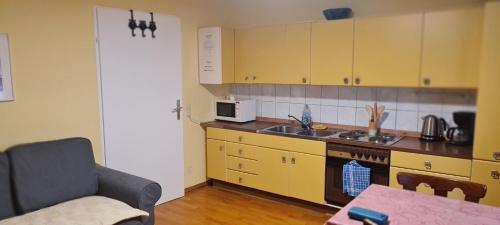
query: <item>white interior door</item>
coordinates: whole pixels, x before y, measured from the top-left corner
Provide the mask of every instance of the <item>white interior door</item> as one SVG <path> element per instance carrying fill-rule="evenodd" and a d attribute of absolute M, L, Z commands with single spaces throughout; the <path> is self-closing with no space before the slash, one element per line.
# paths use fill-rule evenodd
<path fill-rule="evenodd" d="M 132 36 L 128 24 L 131 13 L 127 10 L 101 7 L 96 7 L 96 16 L 97 46 L 100 78 L 101 106 L 102 112 L 105 159 L 106 166 L 115 169 L 153 180 L 161 184 L 163 191 L 159 204 L 180 197 L 184 196 L 183 149 L 182 124 L 173 110 L 176 106 L 176 101 L 181 99 L 181 32 L 179 19 L 173 16 L 153 14 L 158 28 L 155 33 L 156 38 L 152 38 L 150 30 L 146 30 L 146 37 L 142 37 L 140 29 L 135 29 L 136 37 Z M 150 13 L 140 12 L 133 12 L 138 24 L 142 20 L 150 21 Z"/>

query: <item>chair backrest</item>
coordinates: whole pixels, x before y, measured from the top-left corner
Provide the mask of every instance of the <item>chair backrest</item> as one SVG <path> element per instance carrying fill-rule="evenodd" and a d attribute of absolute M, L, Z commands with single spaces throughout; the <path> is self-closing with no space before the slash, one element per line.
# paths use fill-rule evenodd
<path fill-rule="evenodd" d="M 480 199 L 484 197 L 486 193 L 487 189 L 486 185 L 465 181 L 458 181 L 445 178 L 438 177 L 426 175 L 398 172 L 397 177 L 398 183 L 402 185 L 404 190 L 409 190 L 416 191 L 417 186 L 423 183 L 428 184 L 434 191 L 434 195 L 446 197 L 449 192 L 456 188 L 461 189 L 465 195 L 465 201 L 473 202 L 478 203 Z"/>

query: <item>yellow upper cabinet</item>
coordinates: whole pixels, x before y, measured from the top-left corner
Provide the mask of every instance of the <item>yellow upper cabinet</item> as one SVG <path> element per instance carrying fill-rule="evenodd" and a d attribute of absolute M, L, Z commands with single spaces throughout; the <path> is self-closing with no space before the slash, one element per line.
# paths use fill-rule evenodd
<path fill-rule="evenodd" d="M 447 11 L 425 13 L 424 18 L 423 45 L 420 86 L 427 87 L 476 88 L 477 84 L 480 48 L 481 44 L 482 18 L 482 9 L 479 8 L 475 9 L 470 9 Z"/>
<path fill-rule="evenodd" d="M 311 47 L 311 23 L 303 23 L 299 24 L 286 25 L 285 45 L 286 49 L 285 50 L 284 73 L 279 75 L 276 83 L 283 84 L 306 84 L 310 83 L 310 79 Z"/>
<path fill-rule="evenodd" d="M 422 30 L 423 14 L 410 14 L 406 15 L 382 17 L 371 17 L 355 19 L 354 56 L 354 65 L 353 70 L 354 84 L 364 86 L 415 87 L 419 85 Z"/>
<path fill-rule="evenodd" d="M 311 40 L 311 84 L 316 85 L 352 85 L 352 79 L 353 53 L 354 21 L 351 18 L 344 20 L 340 20 L 312 23 Z"/>
<path fill-rule="evenodd" d="M 500 133 L 500 104 L 497 103 L 500 96 L 500 41 L 500 2 L 490 2 L 486 4 L 484 13 L 483 36 L 482 41 L 480 70 L 478 92 L 477 112 L 475 133 L 474 148 L 473 154 L 475 159 L 480 159 L 500 162 L 500 142 L 498 136 Z"/>
<path fill-rule="evenodd" d="M 285 42 L 286 26 L 268 26 L 264 27 L 260 27 L 235 30 L 235 83 L 278 83 L 279 81 L 278 77 L 284 73 L 283 65 L 286 46 Z"/>

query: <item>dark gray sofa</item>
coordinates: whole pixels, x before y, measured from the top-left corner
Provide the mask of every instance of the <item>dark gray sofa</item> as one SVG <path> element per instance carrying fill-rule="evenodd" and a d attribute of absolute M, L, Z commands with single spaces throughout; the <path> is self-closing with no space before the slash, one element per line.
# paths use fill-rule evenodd
<path fill-rule="evenodd" d="M 95 163 L 92 150 L 91 142 L 84 138 L 71 138 L 60 140 L 25 144 L 12 147 L 0 153 L 0 220 L 30 212 L 63 202 L 86 196 L 99 195 L 122 201 L 133 207 L 146 211 L 151 216 L 131 219 L 117 223 L 121 225 L 154 225 L 154 207 L 161 195 L 161 188 L 158 183 L 142 178 L 100 166 Z"/>

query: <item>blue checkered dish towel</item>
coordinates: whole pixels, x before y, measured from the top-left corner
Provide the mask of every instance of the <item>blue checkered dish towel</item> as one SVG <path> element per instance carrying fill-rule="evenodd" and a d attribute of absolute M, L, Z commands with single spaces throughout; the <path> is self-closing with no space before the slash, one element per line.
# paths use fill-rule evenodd
<path fill-rule="evenodd" d="M 350 196 L 356 197 L 370 185 L 370 169 L 362 166 L 355 161 L 357 160 L 353 160 L 343 165 L 343 192 L 346 193 Z"/>

